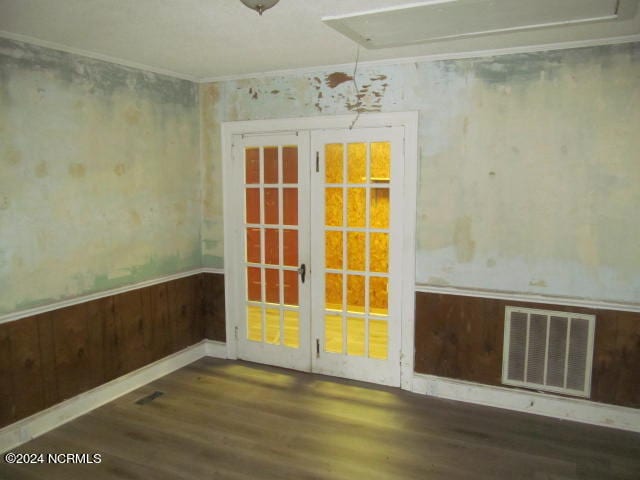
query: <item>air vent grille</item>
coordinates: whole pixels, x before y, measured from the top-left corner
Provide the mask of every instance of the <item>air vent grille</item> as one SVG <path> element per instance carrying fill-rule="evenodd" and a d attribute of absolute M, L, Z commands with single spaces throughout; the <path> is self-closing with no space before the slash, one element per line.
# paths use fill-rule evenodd
<path fill-rule="evenodd" d="M 595 316 L 591 315 L 521 308 L 508 306 L 505 311 L 504 347 L 502 381 L 506 384 L 584 397 L 590 396 L 593 347 L 595 323 Z"/>

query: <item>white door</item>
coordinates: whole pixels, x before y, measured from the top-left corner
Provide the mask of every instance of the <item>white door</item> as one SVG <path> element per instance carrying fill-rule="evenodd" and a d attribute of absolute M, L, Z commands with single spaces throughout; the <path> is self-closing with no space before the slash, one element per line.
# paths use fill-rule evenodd
<path fill-rule="evenodd" d="M 240 277 L 236 285 L 242 292 L 239 311 L 242 319 L 237 325 L 238 357 L 247 360 L 306 371 L 311 367 L 310 321 L 310 284 L 308 277 L 309 216 L 308 211 L 309 147 L 307 133 L 298 134 L 282 135 L 244 135 L 235 138 L 236 179 L 241 178 L 242 211 L 237 213 L 242 219 L 242 228 L 238 240 L 242 245 L 242 253 Z"/>
<path fill-rule="evenodd" d="M 238 240 L 242 254 L 239 276 L 234 282 L 240 316 L 236 333 L 238 358 L 290 368 L 396 386 L 400 386 L 402 237 L 403 133 L 403 127 L 383 127 L 298 132 L 286 135 L 246 135 L 234 137 L 234 178 L 241 178 L 242 191 L 237 195 L 242 221 Z"/>
<path fill-rule="evenodd" d="M 402 215 L 403 153 L 403 129 L 398 127 L 312 132 L 311 142 L 312 152 L 317 155 L 317 164 L 311 175 L 313 220 L 311 224 L 312 278 L 312 337 L 315 342 L 311 369 L 315 372 L 395 386 L 400 386 L 401 309 Z"/>

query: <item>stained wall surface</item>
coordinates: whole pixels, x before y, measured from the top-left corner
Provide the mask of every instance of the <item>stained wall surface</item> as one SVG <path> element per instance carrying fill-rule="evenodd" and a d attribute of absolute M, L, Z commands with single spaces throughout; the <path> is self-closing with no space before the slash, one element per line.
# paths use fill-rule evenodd
<path fill-rule="evenodd" d="M 0 38 L 0 314 L 137 282 L 197 267 L 201 265 L 200 224 L 201 218 L 198 89 L 194 83 Z"/>
<path fill-rule="evenodd" d="M 419 111 L 419 169 L 417 206 L 417 284 L 451 286 L 608 300 L 635 303 L 640 302 L 640 116 L 640 43 L 483 58 L 359 68 L 356 78 L 361 94 L 357 94 L 350 71 L 332 71 L 229 81 L 201 85 L 201 126 L 203 142 L 203 259 L 205 266 L 223 267 L 222 190 L 220 123 L 227 121 L 369 112 Z"/>

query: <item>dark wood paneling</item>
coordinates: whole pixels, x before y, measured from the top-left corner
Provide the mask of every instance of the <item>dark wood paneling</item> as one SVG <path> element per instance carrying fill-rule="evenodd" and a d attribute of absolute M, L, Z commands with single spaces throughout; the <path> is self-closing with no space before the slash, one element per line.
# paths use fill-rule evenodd
<path fill-rule="evenodd" d="M 596 321 L 596 329 L 594 349 L 592 379 L 592 398 L 605 398 L 611 392 L 616 390 L 620 377 L 620 372 L 615 366 L 619 359 L 617 343 L 618 331 L 618 321 L 611 321 L 604 322 L 597 318 Z"/>
<path fill-rule="evenodd" d="M 52 320 L 54 311 L 35 316 L 38 328 L 38 334 L 40 349 L 40 357 L 42 369 L 42 379 L 44 402 L 45 407 L 49 407 L 61 400 L 57 372 L 58 369 L 56 359 L 53 326 Z"/>
<path fill-rule="evenodd" d="M 117 377 L 120 372 L 124 372 L 121 344 L 123 340 L 121 329 L 119 326 L 119 322 L 115 315 L 115 306 L 114 297 L 107 297 L 108 301 L 108 308 L 110 312 L 104 319 L 103 340 L 103 359 L 104 381 L 107 382 Z"/>
<path fill-rule="evenodd" d="M 225 321 L 225 300 L 224 275 L 220 274 L 205 273 L 203 276 L 203 308 L 204 312 L 203 316 L 205 323 L 205 337 L 208 339 L 226 342 Z"/>
<path fill-rule="evenodd" d="M 192 324 L 191 338 L 192 342 L 196 342 L 205 338 L 204 302 L 203 298 L 204 290 L 203 285 L 204 277 L 203 279 L 204 274 L 201 274 L 194 278 L 194 296 L 193 300 L 195 304 L 194 307 L 195 314 Z"/>
<path fill-rule="evenodd" d="M 109 299 L 101 299 L 96 301 L 80 304 L 50 312 L 50 321 L 53 331 L 51 338 L 55 351 L 55 367 L 60 400 L 68 398 L 90 389 L 104 382 L 103 359 L 103 335 L 105 314 L 111 314 L 111 303 Z"/>
<path fill-rule="evenodd" d="M 31 317 L 20 321 L 9 323 L 11 360 L 13 368 L 13 396 L 14 404 L 12 410 L 16 418 L 22 418 L 45 408 L 43 385 L 43 377 L 41 367 L 41 359 L 37 317 Z"/>
<path fill-rule="evenodd" d="M 58 388 L 61 399 L 72 397 L 76 392 L 86 390 L 88 369 L 89 343 L 89 331 L 85 314 L 86 304 L 80 304 L 50 312 L 53 334 L 50 338 L 54 346 L 55 358 L 55 364 L 57 372 Z"/>
<path fill-rule="evenodd" d="M 415 368 L 417 372 L 493 385 L 501 385 L 501 371 L 503 342 L 504 312 L 507 305 L 581 313 L 596 314 L 596 322 L 591 399 L 599 402 L 639 408 L 640 402 L 640 314 L 600 309 L 594 309 L 526 302 L 515 302 L 484 298 L 417 292 L 416 296 L 415 355 Z"/>
<path fill-rule="evenodd" d="M 196 284 L 200 279 L 197 277 L 187 277 L 168 282 L 168 289 L 170 321 L 173 341 L 173 350 L 178 351 L 185 348 L 193 343 L 193 323 L 200 312 L 200 303 L 196 296 Z"/>
<path fill-rule="evenodd" d="M 118 345 L 119 349 L 119 353 L 122 359 L 121 366 L 122 370 L 118 372 L 118 376 L 136 369 L 148 363 L 151 356 L 150 345 L 150 326 L 147 318 L 143 313 L 142 297 L 141 290 L 134 290 L 122 294 L 114 296 L 114 314 L 122 341 Z M 144 341 L 149 338 L 149 345 Z M 149 335 L 146 334 L 149 329 Z"/>
<path fill-rule="evenodd" d="M 594 375 L 597 382 L 606 382 L 609 376 L 615 377 L 616 381 L 610 388 L 599 388 L 597 398 L 622 405 L 640 407 L 640 314 L 635 314 L 628 312 L 610 312 L 606 321 L 616 324 L 615 348 L 608 348 L 606 353 L 611 358 L 606 368 L 594 371 Z M 607 339 L 604 335 L 597 329 L 596 334 Z M 599 356 L 600 352 L 596 350 L 595 354 Z"/>
<path fill-rule="evenodd" d="M 0 325 L 0 426 L 6 425 L 68 398 L 88 390 L 205 339 L 205 330 L 213 325 L 217 340 L 224 337 L 224 297 L 215 297 L 223 293 L 223 280 L 199 274 L 185 278 L 83 303 Z M 205 316 L 205 306 L 213 315 L 212 320 Z M 213 304 L 218 301 L 222 304 L 221 308 Z"/>
<path fill-rule="evenodd" d="M 153 327 L 151 334 L 151 360 L 154 361 L 162 358 L 172 353 L 172 344 L 171 329 L 169 319 L 167 283 L 150 286 L 141 292 L 143 305 L 144 315 L 151 319 Z"/>
<path fill-rule="evenodd" d="M 13 373 L 14 367 L 11 357 L 11 347 L 10 324 L 0 324 L 0 426 L 5 425 L 12 422 L 14 418 L 14 404 L 15 406 L 13 383 Z"/>
<path fill-rule="evenodd" d="M 500 384 L 502 348 L 502 325 L 498 306 L 473 297 L 457 297 L 453 302 L 451 296 L 441 295 L 434 296 L 418 294 L 416 298 L 416 371 L 447 377 L 470 380 L 495 385 Z M 499 321 L 482 321 L 486 318 Z"/>

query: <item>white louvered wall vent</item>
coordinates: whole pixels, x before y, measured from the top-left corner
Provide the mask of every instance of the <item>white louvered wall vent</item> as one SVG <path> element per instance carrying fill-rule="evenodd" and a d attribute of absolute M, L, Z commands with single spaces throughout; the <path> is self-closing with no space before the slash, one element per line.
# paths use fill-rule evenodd
<path fill-rule="evenodd" d="M 502 383 L 505 384 L 583 397 L 590 397 L 595 319 L 594 315 L 531 309 L 507 306 L 505 312 L 504 346 L 502 372 Z"/>

